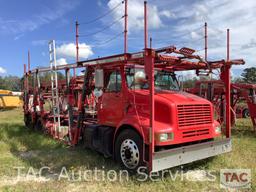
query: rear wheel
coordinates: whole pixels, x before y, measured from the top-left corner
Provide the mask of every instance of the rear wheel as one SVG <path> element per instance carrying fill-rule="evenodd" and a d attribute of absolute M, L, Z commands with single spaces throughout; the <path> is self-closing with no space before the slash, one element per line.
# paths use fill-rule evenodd
<path fill-rule="evenodd" d="M 250 109 L 244 109 L 243 112 L 243 118 L 247 118 L 250 117 L 249 110 Z"/>
<path fill-rule="evenodd" d="M 33 130 L 34 128 L 34 122 L 33 124 L 31 114 L 25 114 L 24 116 L 24 120 L 25 126 L 29 129 Z"/>
<path fill-rule="evenodd" d="M 38 118 L 36 123 L 35 128 L 36 131 L 41 131 L 39 132 L 43 131 L 43 126 L 42 122 L 40 118 Z"/>
<path fill-rule="evenodd" d="M 138 133 L 132 130 L 123 130 L 118 136 L 115 143 L 115 155 L 116 159 L 121 165 L 124 168 L 131 172 L 136 172 L 139 167 L 143 165 L 143 143 L 142 139 Z"/>

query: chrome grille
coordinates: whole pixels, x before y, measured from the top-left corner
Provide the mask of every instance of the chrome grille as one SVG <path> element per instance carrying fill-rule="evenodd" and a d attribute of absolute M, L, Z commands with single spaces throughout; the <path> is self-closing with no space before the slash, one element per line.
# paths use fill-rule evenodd
<path fill-rule="evenodd" d="M 211 106 L 208 104 L 196 104 L 192 105 L 179 105 L 177 106 L 178 116 L 178 124 L 179 128 L 187 128 L 191 126 L 207 124 L 211 124 L 212 123 L 211 110 Z"/>

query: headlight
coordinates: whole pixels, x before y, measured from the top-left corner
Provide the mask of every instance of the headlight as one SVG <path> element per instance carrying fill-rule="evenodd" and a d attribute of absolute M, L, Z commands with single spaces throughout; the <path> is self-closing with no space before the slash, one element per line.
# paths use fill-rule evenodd
<path fill-rule="evenodd" d="M 156 139 L 160 142 L 170 141 L 173 140 L 174 136 L 175 135 L 171 132 L 172 133 L 162 133 L 155 135 L 157 136 Z"/>
<path fill-rule="evenodd" d="M 161 134 L 159 136 L 159 141 L 161 142 L 169 140 L 168 139 L 168 134 L 166 133 Z"/>
<path fill-rule="evenodd" d="M 222 131 L 220 126 L 216 126 L 218 127 L 215 127 L 215 132 L 216 134 L 220 134 Z"/>

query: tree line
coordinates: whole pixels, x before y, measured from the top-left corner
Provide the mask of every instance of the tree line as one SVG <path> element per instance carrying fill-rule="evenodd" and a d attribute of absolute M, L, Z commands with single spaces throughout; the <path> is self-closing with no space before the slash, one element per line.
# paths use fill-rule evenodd
<path fill-rule="evenodd" d="M 0 89 L 8 90 L 17 91 L 21 91 L 21 78 L 20 78 L 16 76 L 7 76 L 1 77 L 0 75 Z"/>
<path fill-rule="evenodd" d="M 15 76 L 11 76 L 11 75 L 9 76 L 0 76 L 0 89 L 15 91 L 22 91 L 23 77 L 22 78 Z M 40 78 L 41 82 L 50 82 L 51 78 L 51 74 L 50 72 L 40 73 Z M 65 78 L 63 74 L 59 72 L 58 73 L 57 72 L 59 81 L 60 80 L 63 80 Z M 30 75 L 29 82 L 29 83 L 31 87 L 33 83 L 31 82 L 33 81 Z"/>
<path fill-rule="evenodd" d="M 240 77 L 235 77 L 232 79 L 232 83 L 243 83 L 256 84 L 256 67 L 251 67 L 243 70 L 243 72 Z M 200 76 L 198 79 L 198 77 L 194 77 L 190 79 L 183 81 L 183 87 L 186 88 L 190 88 L 195 86 L 195 83 L 196 81 L 200 81 L 209 80 L 209 77 Z"/>

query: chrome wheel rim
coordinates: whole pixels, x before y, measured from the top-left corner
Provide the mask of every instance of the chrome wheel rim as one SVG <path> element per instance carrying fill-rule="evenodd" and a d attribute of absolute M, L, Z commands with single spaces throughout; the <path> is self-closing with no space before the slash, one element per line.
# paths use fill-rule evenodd
<path fill-rule="evenodd" d="M 138 147 L 134 141 L 130 139 L 127 139 L 123 141 L 121 145 L 120 152 L 121 158 L 123 163 L 126 167 L 130 169 L 134 169 L 139 163 L 139 151 Z"/>

